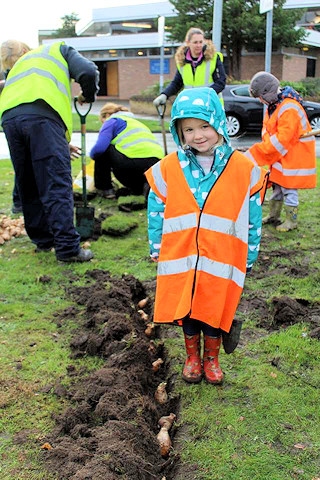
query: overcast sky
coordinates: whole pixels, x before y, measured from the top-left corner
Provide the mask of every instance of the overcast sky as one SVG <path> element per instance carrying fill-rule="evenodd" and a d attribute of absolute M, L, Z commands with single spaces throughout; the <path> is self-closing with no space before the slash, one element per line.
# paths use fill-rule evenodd
<path fill-rule="evenodd" d="M 92 10 L 96 8 L 152 3 L 165 1 L 167 0 L 90 0 L 53 0 L 46 2 L 38 0 L 30 0 L 26 1 L 18 0 L 6 0 L 2 8 L 0 19 L 0 43 L 8 39 L 16 39 L 21 41 L 33 48 L 38 47 L 38 30 L 60 28 L 62 25 L 61 17 L 75 12 L 81 20 L 86 18 L 91 19 Z"/>

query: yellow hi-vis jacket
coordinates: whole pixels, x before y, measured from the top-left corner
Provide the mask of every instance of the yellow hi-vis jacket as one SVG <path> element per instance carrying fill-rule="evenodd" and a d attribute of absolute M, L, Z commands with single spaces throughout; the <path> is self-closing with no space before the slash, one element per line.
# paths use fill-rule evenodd
<path fill-rule="evenodd" d="M 126 128 L 117 135 L 111 142 L 118 151 L 130 158 L 148 158 L 153 157 L 161 159 L 164 155 L 164 152 L 160 144 L 158 143 L 156 138 L 149 128 L 134 118 L 124 115 L 119 114 L 115 115 L 113 114 L 111 118 L 122 118 L 127 123 Z"/>
<path fill-rule="evenodd" d="M 183 65 L 178 65 L 177 63 L 177 68 L 183 80 L 183 84 L 185 89 L 200 87 L 209 86 L 213 81 L 212 75 L 216 68 L 217 58 L 218 54 L 221 59 L 223 59 L 223 55 L 219 52 L 216 52 L 211 60 L 203 61 L 194 69 L 194 73 L 190 63 L 186 63 Z M 223 101 L 222 94 L 218 94 L 220 100 L 223 105 Z"/>
<path fill-rule="evenodd" d="M 182 324 L 181 319 L 188 315 L 192 318 L 206 323 L 214 327 L 229 331 L 238 305 L 245 281 L 248 244 L 249 216 L 249 207 L 250 197 L 260 191 L 265 190 L 266 172 L 255 165 L 241 153 L 234 151 L 225 168 L 209 193 L 201 211 L 185 178 L 176 153 L 169 154 L 145 173 L 152 190 L 165 204 L 162 238 L 158 265 L 154 317 L 156 323 L 174 323 Z"/>
<path fill-rule="evenodd" d="M 18 106 L 24 103 L 31 103 L 37 100 L 43 100 L 56 111 L 63 121 L 66 127 L 66 136 L 68 141 L 70 141 L 72 130 L 72 121 L 71 98 L 70 77 L 67 63 L 60 51 L 60 47 L 63 42 L 59 42 L 51 45 L 44 45 L 25 54 L 17 61 L 10 71 L 5 83 L 5 87 L 0 96 L 0 116 L 2 116 L 3 112 Z"/>
<path fill-rule="evenodd" d="M 270 181 L 288 189 L 308 189 L 316 187 L 316 161 L 315 138 L 314 136 L 303 138 L 300 137 L 311 130 L 311 127 L 304 109 L 300 103 L 292 99 L 287 98 L 277 106 L 271 116 L 266 113 L 264 119 L 262 133 L 262 142 L 256 144 L 249 148 L 245 154 L 259 165 L 262 166 L 266 165 L 270 167 Z"/>

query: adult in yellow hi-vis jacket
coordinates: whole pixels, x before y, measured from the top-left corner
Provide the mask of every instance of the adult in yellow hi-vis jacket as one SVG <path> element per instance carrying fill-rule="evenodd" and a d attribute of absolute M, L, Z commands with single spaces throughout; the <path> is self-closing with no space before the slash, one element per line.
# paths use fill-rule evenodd
<path fill-rule="evenodd" d="M 304 134 L 312 130 L 302 103 L 302 98 L 290 85 L 280 89 L 280 81 L 270 73 L 262 71 L 255 74 L 250 83 L 250 94 L 260 99 L 267 107 L 263 122 L 262 135 L 262 141 L 252 146 L 245 153 L 260 166 L 268 166 L 270 170 L 270 180 L 273 184 L 273 192 L 269 200 L 270 214 L 262 220 L 264 224 L 274 224 L 278 231 L 285 232 L 297 228 L 298 194 L 298 189 L 310 189 L 316 187 L 316 160 L 315 137 L 311 136 L 303 138 Z M 283 204 L 285 209 L 286 217 L 285 221 L 281 223 L 280 217 Z"/>
<path fill-rule="evenodd" d="M 14 46 L 2 45 L 1 50 L 6 47 L 10 56 L 16 49 L 19 57 L 10 70 L 0 97 L 0 113 L 3 129 L 9 146 L 11 159 L 14 167 L 19 194 L 21 200 L 26 230 L 30 239 L 36 246 L 36 252 L 50 252 L 54 247 L 57 260 L 65 262 L 80 262 L 89 261 L 93 256 L 92 251 L 80 248 L 80 236 L 74 225 L 74 210 L 69 140 L 72 132 L 71 87 L 70 82 L 72 78 L 80 84 L 82 91 L 78 98 L 80 103 L 92 103 L 98 88 L 99 72 L 95 64 L 78 53 L 75 49 L 60 42 L 43 45 L 26 53 L 19 53 L 19 42 L 14 40 Z"/>
<path fill-rule="evenodd" d="M 261 200 L 264 194 L 267 172 L 256 165 L 239 152 L 233 150 L 227 133 L 225 113 L 216 93 L 210 88 L 204 87 L 182 91 L 177 97 L 172 108 L 171 132 L 179 150 L 167 156 L 145 173 L 151 188 L 148 200 L 148 232 L 151 258 L 158 262 L 154 317 L 154 323 L 172 323 L 183 327 L 187 356 L 183 371 L 183 380 L 192 383 L 200 382 L 203 374 L 209 383 L 220 384 L 224 377 L 219 365 L 218 358 L 222 335 L 224 348 L 229 342 L 228 334 L 232 329 L 233 321 L 243 288 L 246 275 L 257 258 L 261 236 Z M 200 357 L 200 337 L 202 332 L 204 336 L 204 346 L 203 363 Z"/>
<path fill-rule="evenodd" d="M 177 70 L 174 78 L 172 81 L 153 102 L 156 107 L 166 104 L 167 98 L 175 95 L 183 88 L 192 88 L 206 86 L 214 89 L 219 96 L 221 102 L 223 103 L 222 92 L 225 87 L 226 81 L 226 76 L 221 52 L 217 52 L 212 41 L 205 39 L 204 33 L 200 28 L 192 27 L 187 32 L 185 38 L 185 44 L 179 47 L 175 55 Z"/>

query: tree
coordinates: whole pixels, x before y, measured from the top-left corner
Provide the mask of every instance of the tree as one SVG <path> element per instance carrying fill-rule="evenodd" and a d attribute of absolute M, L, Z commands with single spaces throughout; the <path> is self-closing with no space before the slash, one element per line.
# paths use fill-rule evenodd
<path fill-rule="evenodd" d="M 62 27 L 56 30 L 56 31 L 53 36 L 57 38 L 65 38 L 74 37 L 76 36 L 75 27 L 76 24 L 80 19 L 76 13 L 72 12 L 71 14 L 65 15 L 61 17 L 62 23 Z"/>
<path fill-rule="evenodd" d="M 224 0 L 223 5 L 222 36 L 222 44 L 226 50 L 229 67 L 229 75 L 236 79 L 240 79 L 241 59 L 241 53 L 244 48 L 250 51 L 264 51 L 265 47 L 266 21 L 266 14 L 259 14 L 259 0 Z M 167 20 L 167 26 L 171 27 L 170 33 L 173 40 L 183 42 L 187 30 L 194 25 L 205 31 L 206 38 L 212 38 L 213 8 L 214 0 L 169 0 L 178 13 L 177 17 Z M 303 28 L 295 28 L 296 23 L 305 11 L 301 9 L 282 9 L 285 0 L 274 0 L 273 19 L 272 45 L 274 52 L 282 46 L 289 47 L 296 47 L 306 35 Z"/>

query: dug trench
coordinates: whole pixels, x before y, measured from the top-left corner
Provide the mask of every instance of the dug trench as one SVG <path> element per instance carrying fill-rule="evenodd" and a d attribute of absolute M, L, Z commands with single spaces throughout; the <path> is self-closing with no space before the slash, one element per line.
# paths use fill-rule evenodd
<path fill-rule="evenodd" d="M 45 438 L 42 448 L 43 458 L 48 471 L 54 472 L 60 480 L 115 480 L 121 478 L 129 480 L 155 480 L 194 479 L 193 472 L 179 461 L 178 437 L 179 433 L 180 398 L 175 392 L 175 377 L 170 371 L 170 359 L 165 346 L 165 337 L 172 328 L 154 327 L 152 320 L 155 282 L 143 283 L 131 275 L 124 275 L 120 278 L 112 277 L 107 271 L 92 270 L 85 273 L 85 286 L 69 286 L 67 292 L 74 304 L 54 317 L 61 332 L 68 323 L 75 320 L 78 326 L 70 343 L 70 365 L 68 369 L 71 384 L 66 388 L 62 383 L 45 387 L 43 391 L 67 399 L 70 407 L 56 418 L 56 428 Z M 255 314 L 259 333 L 247 329 L 241 338 L 239 349 L 247 342 L 254 342 L 260 334 L 264 335 L 297 322 L 305 321 L 309 323 L 311 337 L 320 338 L 320 305 L 288 297 L 274 298 L 271 305 L 252 291 L 241 300 L 238 311 L 245 315 Z M 305 276 L 311 273 L 307 267 L 295 266 L 293 261 L 290 267 L 279 266 L 271 272 L 269 268 L 273 253 L 261 255 L 252 275 L 278 274 L 282 268 L 287 268 L 287 274 Z M 176 419 L 169 431 L 169 436 L 173 446 L 163 456 L 157 438 L 160 428 L 158 423 L 161 417 L 171 415 Z M 73 365 L 72 360 L 86 356 L 97 356 L 103 360 L 103 366 L 97 370 L 85 375 Z M 165 386 L 165 395 L 161 400 L 157 395 L 159 385 Z"/>

